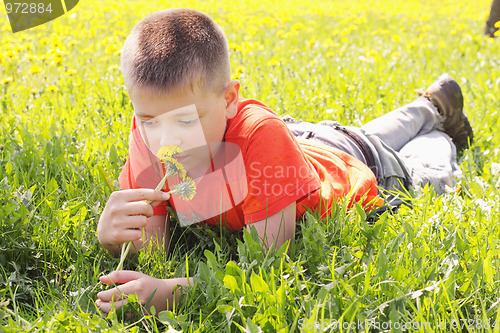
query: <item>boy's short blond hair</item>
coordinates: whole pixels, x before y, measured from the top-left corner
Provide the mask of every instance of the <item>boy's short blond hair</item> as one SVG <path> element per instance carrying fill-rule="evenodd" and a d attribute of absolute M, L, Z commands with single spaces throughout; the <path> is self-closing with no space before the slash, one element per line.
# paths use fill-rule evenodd
<path fill-rule="evenodd" d="M 189 88 L 194 92 L 195 88 L 222 93 L 226 84 L 230 79 L 230 64 L 228 42 L 222 29 L 207 15 L 192 9 L 179 8 L 160 11 L 147 16 L 136 25 L 124 44 L 121 55 L 121 67 L 129 94 L 138 88 L 149 89 L 159 94 L 167 93 L 175 90 Z"/>

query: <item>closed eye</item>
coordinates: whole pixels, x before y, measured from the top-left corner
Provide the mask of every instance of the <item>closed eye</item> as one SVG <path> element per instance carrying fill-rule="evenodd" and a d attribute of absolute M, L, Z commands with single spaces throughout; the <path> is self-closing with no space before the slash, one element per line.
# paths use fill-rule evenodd
<path fill-rule="evenodd" d="M 196 119 L 190 120 L 181 120 L 183 121 L 179 120 L 178 122 L 182 125 L 187 126 L 195 125 L 194 124 L 198 122 L 199 119 L 197 117 Z"/>
<path fill-rule="evenodd" d="M 141 120 L 141 124 L 147 127 L 151 127 L 156 125 L 158 122 L 154 120 L 150 120 L 146 121 L 145 120 Z"/>

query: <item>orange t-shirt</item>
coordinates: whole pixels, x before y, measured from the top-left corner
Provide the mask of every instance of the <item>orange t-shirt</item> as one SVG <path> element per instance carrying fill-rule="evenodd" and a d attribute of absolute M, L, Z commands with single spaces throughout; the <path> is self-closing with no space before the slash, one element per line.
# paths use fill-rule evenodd
<path fill-rule="evenodd" d="M 299 219 L 308 208 L 314 210 L 321 209 L 321 216 L 325 217 L 340 197 L 349 197 L 349 203 L 364 199 L 363 205 L 368 205 L 378 194 L 377 184 L 374 174 L 365 164 L 348 154 L 337 149 L 315 141 L 295 138 L 286 125 L 275 112 L 258 100 L 239 98 L 237 116 L 228 120 L 223 142 L 229 147 L 237 147 L 239 151 L 231 153 L 232 158 L 223 158 L 226 168 L 212 165 L 212 179 L 208 173 L 197 181 L 197 192 L 192 202 L 174 201 L 172 196 L 168 203 L 157 206 L 154 210 L 155 214 L 167 214 L 166 205 L 170 205 L 178 212 L 177 207 L 198 217 L 198 221 L 215 225 L 224 221 L 226 226 L 233 230 L 237 230 L 248 224 L 262 220 L 277 213 L 292 203 L 296 201 L 296 215 Z M 162 176 L 157 159 L 146 147 L 137 130 L 135 117 L 133 117 L 128 159 L 119 177 L 119 182 L 122 189 L 140 188 L 155 188 Z M 219 207 L 222 201 L 227 204 L 223 210 L 214 210 L 208 207 L 208 202 L 216 202 Z M 211 180 L 209 185 L 204 186 L 204 179 Z M 170 190 L 167 184 L 163 190 Z M 232 164 L 237 166 L 228 168 Z"/>

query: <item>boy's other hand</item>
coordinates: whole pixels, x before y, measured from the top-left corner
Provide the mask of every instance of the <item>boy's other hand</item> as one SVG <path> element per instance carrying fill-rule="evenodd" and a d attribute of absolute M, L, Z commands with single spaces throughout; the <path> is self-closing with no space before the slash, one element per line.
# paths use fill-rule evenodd
<path fill-rule="evenodd" d="M 114 271 L 108 275 L 100 277 L 100 282 L 110 285 L 116 285 L 111 289 L 99 292 L 95 304 L 102 311 L 108 313 L 113 309 L 117 309 L 127 303 L 127 295 L 136 294 L 142 305 L 145 306 L 148 300 L 147 311 L 149 311 L 153 305 L 157 314 L 163 310 L 172 309 L 174 304 L 180 304 L 181 300 L 181 289 L 175 287 L 180 286 L 194 285 L 192 276 L 188 279 L 184 278 L 158 279 L 140 272 L 132 271 Z"/>
<path fill-rule="evenodd" d="M 142 305 L 146 305 L 146 302 L 151 296 L 154 293 L 148 305 L 148 312 L 153 305 L 157 313 L 167 309 L 167 299 L 164 281 L 136 271 L 114 271 L 108 275 L 100 277 L 100 282 L 110 285 L 122 284 L 108 290 L 99 292 L 97 295 L 98 298 L 95 303 L 100 310 L 106 313 L 110 312 L 112 308 L 117 309 L 126 304 L 128 295 L 132 294 L 136 294 Z"/>
<path fill-rule="evenodd" d="M 128 241 L 136 241 L 141 239 L 143 234 L 142 229 L 147 225 L 147 219 L 153 215 L 153 208 L 160 203 L 169 199 L 170 195 L 164 192 L 151 189 L 132 189 L 130 190 L 116 191 L 111 194 L 101 215 L 97 228 L 97 234 L 100 244 L 113 253 L 117 253 L 121 244 Z M 152 201 L 150 205 L 147 200 Z"/>

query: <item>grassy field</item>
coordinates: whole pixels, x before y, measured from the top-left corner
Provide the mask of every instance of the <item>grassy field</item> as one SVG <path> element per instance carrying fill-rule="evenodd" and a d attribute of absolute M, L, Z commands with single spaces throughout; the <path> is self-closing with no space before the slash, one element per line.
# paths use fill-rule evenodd
<path fill-rule="evenodd" d="M 282 1 L 86 1 L 59 19 L 27 31 L 12 35 L 6 13 L 0 23 L 0 189 L 0 332 L 133 331 L 236 332 L 351 331 L 420 331 L 425 332 L 500 331 L 500 226 L 500 178 L 498 120 L 500 105 L 500 41 L 481 36 L 490 6 L 489 0 Z M 147 315 L 124 321 L 122 312 L 112 312 L 107 318 L 93 306 L 97 291 L 104 290 L 97 277 L 114 269 L 119 261 L 100 247 L 94 230 L 109 193 L 118 188 L 117 178 L 127 154 L 132 107 L 119 68 L 119 50 L 132 27 L 148 13 L 173 6 L 195 8 L 212 16 L 226 31 L 232 54 L 233 76 L 242 82 L 242 96 L 260 99 L 277 112 L 312 121 L 335 119 L 345 124 L 359 125 L 414 99 L 414 89 L 426 87 L 445 71 L 455 77 L 464 91 L 465 108 L 475 132 L 476 142 L 459 158 L 464 176 L 457 187 L 438 198 L 430 188 L 416 190 L 412 209 L 404 208 L 392 214 L 385 214 L 372 226 L 361 209 L 346 210 L 342 205 L 325 221 L 309 213 L 298 224 L 296 239 L 287 256 L 284 249 L 266 256 L 253 235 L 229 235 L 222 230 L 175 227 L 169 256 L 140 253 L 127 262 L 126 267 L 159 277 L 196 276 L 196 288 L 186 291 L 186 301 L 172 312 L 162 312 L 157 319 Z M 140 307 L 131 302 L 128 311 L 141 313 Z"/>

